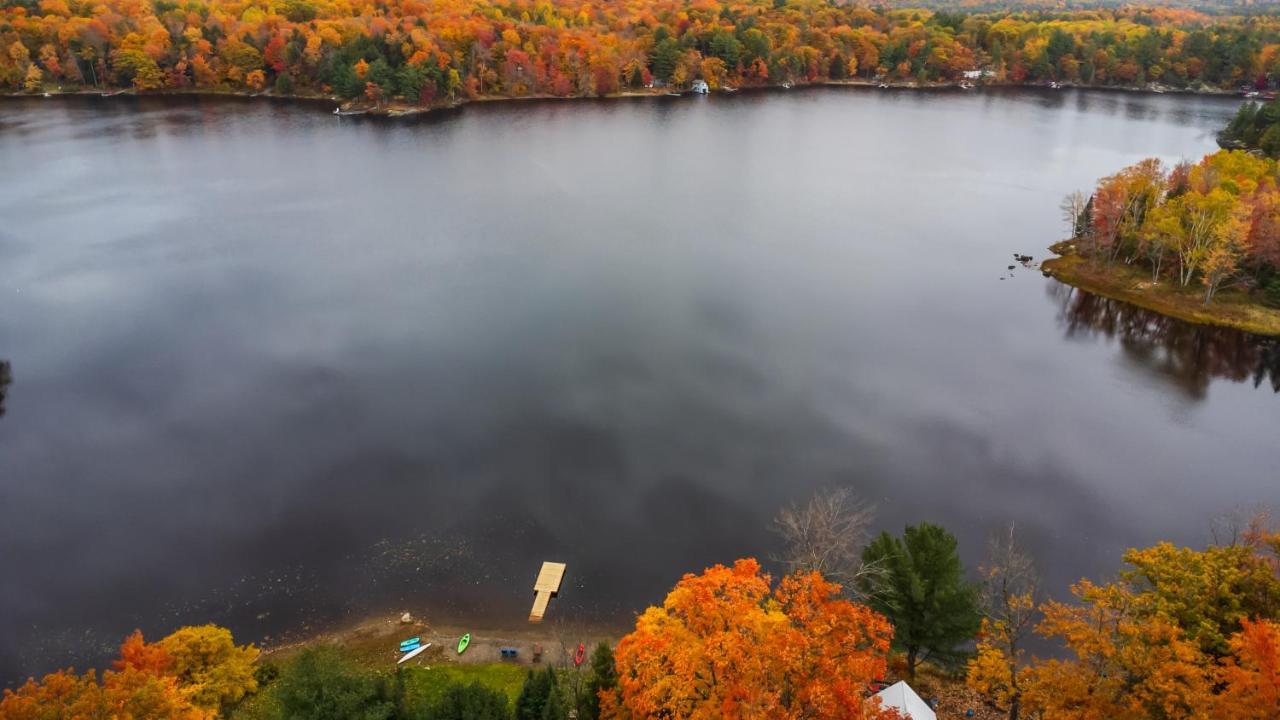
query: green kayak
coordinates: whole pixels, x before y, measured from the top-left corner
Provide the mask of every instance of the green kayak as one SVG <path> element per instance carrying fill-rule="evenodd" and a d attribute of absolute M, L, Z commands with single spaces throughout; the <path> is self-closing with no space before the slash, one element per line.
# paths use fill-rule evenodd
<path fill-rule="evenodd" d="M 459 640 L 457 648 L 458 655 L 462 655 L 468 647 L 471 640 L 471 635 L 468 633 L 462 636 Z"/>

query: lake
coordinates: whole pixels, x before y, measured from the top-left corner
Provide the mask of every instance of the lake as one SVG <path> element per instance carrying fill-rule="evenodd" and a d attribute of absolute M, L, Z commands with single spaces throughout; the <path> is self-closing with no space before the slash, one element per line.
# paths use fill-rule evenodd
<path fill-rule="evenodd" d="M 401 609 L 473 627 L 521 627 L 541 560 L 567 561 L 566 584 L 548 622 L 624 627 L 687 571 L 780 549 L 768 523 L 782 506 L 825 486 L 847 486 L 877 507 L 880 529 L 926 520 L 951 528 L 971 569 L 982 559 L 988 534 L 1015 521 L 1057 597 L 1078 577 L 1113 575 L 1125 548 L 1160 540 L 1202 544 L 1216 515 L 1280 502 L 1280 350 L 1270 340 L 1183 324 L 1069 289 L 1014 261 L 1015 252 L 1036 256 L 1065 234 L 1061 197 L 1146 156 L 1199 159 L 1240 101 L 1229 98 L 1074 91 L 929 92 L 821 89 L 699 98 L 487 104 L 405 122 L 332 116 L 329 105 L 209 98 L 61 98 L 0 101 L 0 359 L 11 363 L 0 438 L 0 684 L 69 663 L 101 663 L 135 626 L 156 637 L 184 623 L 219 621 L 253 642 Z"/>

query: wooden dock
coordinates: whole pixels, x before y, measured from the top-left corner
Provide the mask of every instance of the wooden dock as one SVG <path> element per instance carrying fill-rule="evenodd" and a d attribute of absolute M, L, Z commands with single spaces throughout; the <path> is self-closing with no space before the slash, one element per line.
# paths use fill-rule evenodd
<path fill-rule="evenodd" d="M 542 566 L 534 585 L 535 597 L 528 622 L 535 623 L 541 622 L 545 614 L 550 599 L 558 593 L 562 582 L 566 564 L 546 561 Z"/>

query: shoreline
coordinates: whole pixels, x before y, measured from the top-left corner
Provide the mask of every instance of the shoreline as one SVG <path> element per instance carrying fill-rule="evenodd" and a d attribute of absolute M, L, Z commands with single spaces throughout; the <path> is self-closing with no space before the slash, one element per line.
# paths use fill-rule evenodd
<path fill-rule="evenodd" d="M 331 649 L 343 664 L 368 677 L 399 684 L 419 703 L 438 697 L 449 687 L 476 684 L 506 697 L 509 706 L 514 706 L 532 671 L 542 668 L 554 669 L 560 673 L 591 672 L 589 659 L 580 666 L 574 663 L 579 642 L 585 646 L 587 659 L 600 641 L 614 647 L 625 632 L 614 632 L 562 620 L 524 626 L 458 626 L 447 620 L 439 625 L 424 617 L 412 616 L 407 619 L 399 612 L 382 612 L 349 624 L 292 638 L 282 643 L 258 645 L 260 653 L 255 661 L 255 674 L 268 678 L 225 715 L 234 720 L 261 720 L 280 716 L 272 683 L 303 651 Z M 400 642 L 413 637 L 430 646 L 401 664 Z M 456 651 L 462 634 L 471 634 L 464 653 Z"/>
<path fill-rule="evenodd" d="M 338 96 L 315 93 L 277 94 L 273 92 L 248 92 L 231 89 L 207 88 L 174 88 L 141 92 L 130 88 L 101 89 L 75 88 L 32 93 L 28 92 L 0 92 L 0 99 L 22 99 L 67 97 L 135 98 L 152 97 L 200 97 L 279 101 L 319 104 L 337 103 L 336 115 L 343 117 L 405 118 L 454 112 L 475 104 L 500 104 L 539 101 L 606 101 L 636 98 L 672 98 L 696 95 L 692 90 L 676 93 L 660 88 L 635 89 L 601 96 L 563 96 L 540 94 L 518 96 L 486 95 L 426 106 L 395 102 L 374 106 L 344 100 Z M 1210 88 L 1195 89 L 1075 84 L 1061 84 L 1057 87 L 1034 83 L 987 82 L 967 86 L 960 82 L 913 83 L 885 83 L 869 80 L 826 80 L 819 82 L 789 85 L 773 84 L 711 90 L 708 95 L 727 95 L 810 90 L 816 88 L 851 88 L 890 91 L 953 91 L 966 92 L 989 89 L 1044 90 L 1086 90 L 1151 95 L 1165 94 L 1186 96 L 1239 97 L 1238 91 Z"/>
<path fill-rule="evenodd" d="M 283 662 L 304 649 L 328 645 L 338 646 L 357 663 L 372 670 L 395 670 L 399 656 L 398 644 L 401 639 L 416 636 L 433 645 L 430 649 L 407 663 L 403 667 L 438 664 L 469 665 L 504 664 L 522 666 L 532 666 L 535 646 L 541 647 L 541 664 L 558 666 L 571 664 L 578 642 L 584 643 L 589 650 L 601 641 L 613 645 L 630 630 L 611 629 L 601 626 L 557 620 L 523 626 L 505 626 L 482 623 L 475 626 L 468 626 L 446 620 L 438 624 L 417 615 L 405 623 L 399 613 L 381 613 L 325 630 L 293 635 L 281 641 L 260 644 L 261 662 Z M 465 632 L 473 636 L 466 652 L 460 656 L 456 652 L 457 641 Z M 514 658 L 503 658 L 500 648 L 515 648 L 518 652 Z"/>
<path fill-rule="evenodd" d="M 1195 290 L 1188 290 L 1166 283 L 1152 284 L 1147 269 L 1128 266 L 1092 267 L 1086 259 L 1075 253 L 1073 240 L 1062 240 L 1050 246 L 1049 250 L 1058 256 L 1043 261 L 1040 266 L 1044 275 L 1081 290 L 1138 306 L 1189 323 L 1232 329 L 1261 336 L 1280 337 L 1280 311 L 1263 306 L 1239 290 L 1227 289 L 1219 291 L 1211 305 L 1205 305 L 1198 284 Z"/>
<path fill-rule="evenodd" d="M 516 703 L 528 672 L 544 668 L 570 674 L 591 672 L 592 653 L 600 642 L 614 648 L 631 629 L 616 631 L 560 620 L 514 627 L 464 627 L 448 622 L 436 626 L 422 617 L 405 624 L 399 615 L 384 613 L 329 631 L 300 638 L 282 645 L 261 646 L 257 666 L 279 669 L 303 650 L 332 646 L 359 669 L 386 678 L 395 677 L 402 668 L 418 692 L 437 692 L 446 685 L 476 683 L 506 695 L 511 704 Z M 1000 720 L 1004 715 L 986 706 L 977 692 L 946 670 L 926 664 L 911 682 L 918 692 L 935 700 L 938 717 L 947 720 Z M 270 688 L 249 697 L 228 716 L 234 720 L 260 720 L 263 708 L 272 706 Z M 402 664 L 397 663 L 399 640 L 417 636 L 432 647 Z M 456 650 L 458 639 L 464 632 L 473 635 L 465 653 L 459 655 Z M 587 656 L 581 667 L 574 664 L 578 642 L 584 644 Z M 906 679 L 900 671 L 891 667 L 883 684 Z M 516 648 L 516 657 L 503 657 L 502 648 Z M 536 643 L 542 652 L 535 660 L 532 652 Z"/>

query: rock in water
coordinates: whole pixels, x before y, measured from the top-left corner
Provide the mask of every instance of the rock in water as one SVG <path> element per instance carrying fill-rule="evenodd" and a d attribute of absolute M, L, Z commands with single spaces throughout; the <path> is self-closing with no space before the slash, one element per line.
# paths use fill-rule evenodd
<path fill-rule="evenodd" d="M 401 624 L 412 624 L 413 620 L 412 616 L 409 612 L 405 612 L 401 615 L 400 620 Z"/>

